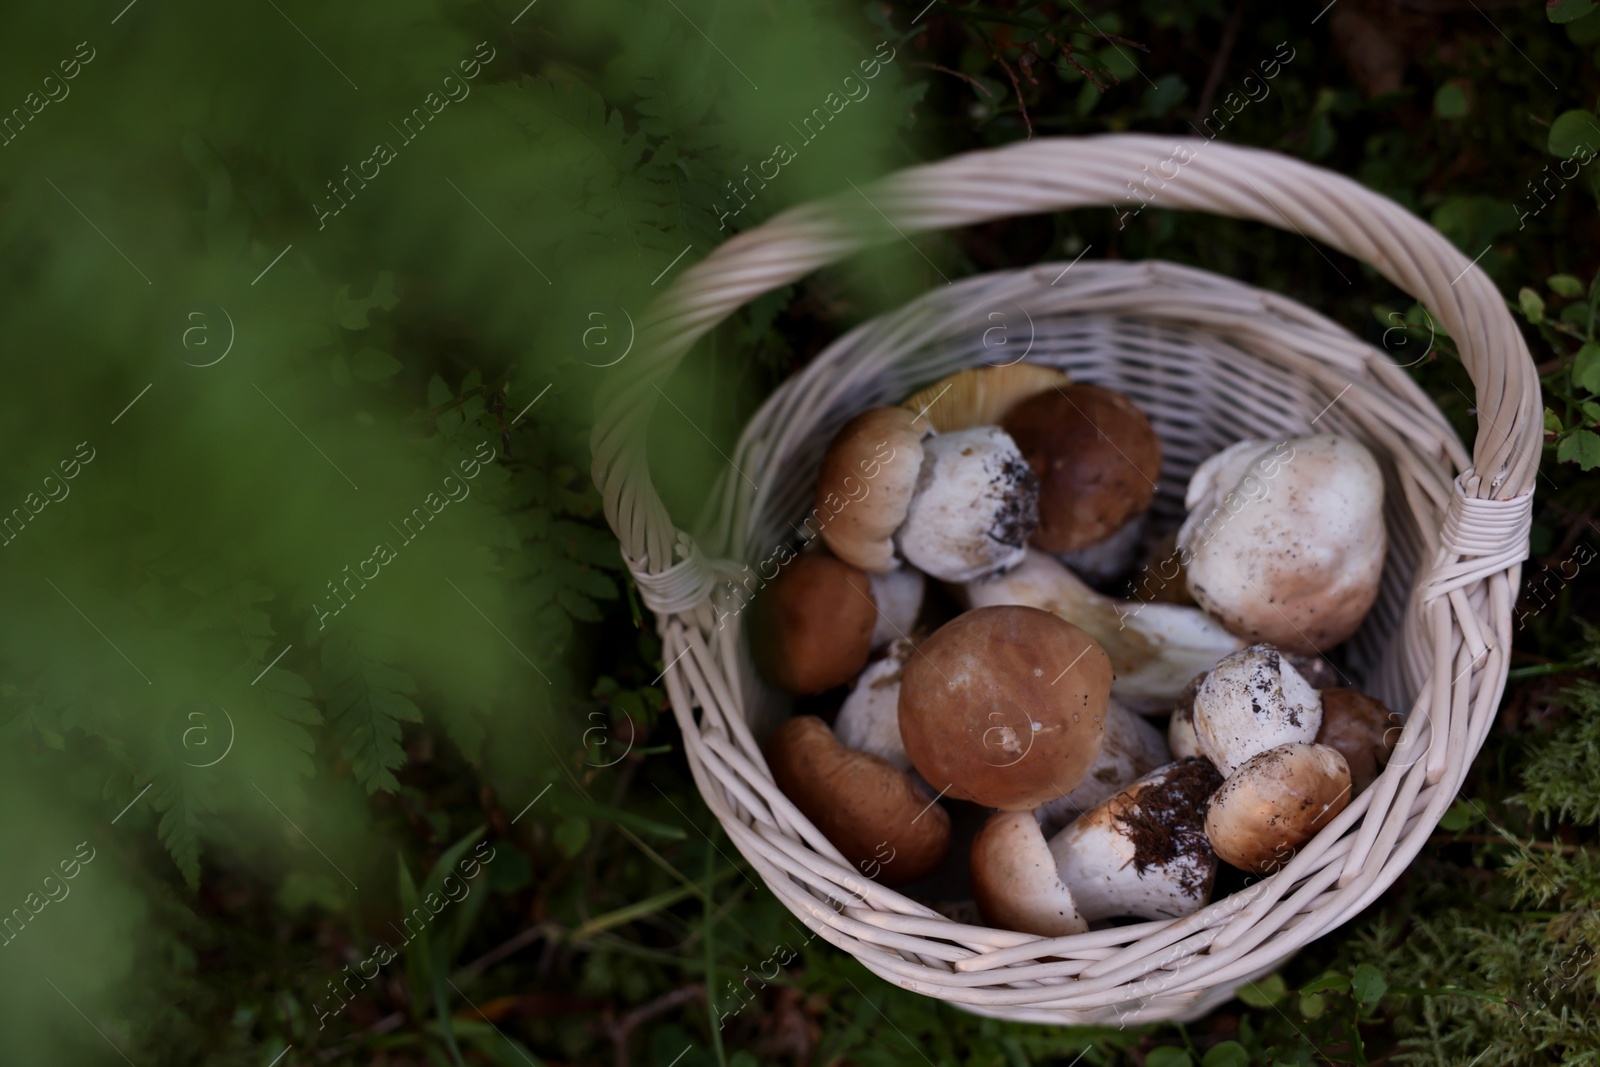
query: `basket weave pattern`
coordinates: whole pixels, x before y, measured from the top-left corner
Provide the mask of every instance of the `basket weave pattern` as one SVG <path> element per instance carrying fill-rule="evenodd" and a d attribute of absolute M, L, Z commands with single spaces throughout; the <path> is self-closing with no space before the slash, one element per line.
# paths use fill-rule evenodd
<path fill-rule="evenodd" d="M 1370 904 L 1412 860 L 1454 796 L 1491 725 L 1508 670 L 1512 612 L 1531 519 L 1531 492 L 1540 453 L 1542 401 L 1529 352 L 1493 284 L 1441 235 L 1395 204 L 1347 179 L 1279 155 L 1204 141 L 1123 135 L 1037 140 L 907 170 L 870 189 L 787 212 L 729 241 L 679 277 L 643 319 L 633 374 L 603 405 L 593 436 L 595 478 L 644 600 L 657 614 L 669 667 L 664 679 L 700 792 L 742 854 L 805 925 L 892 983 L 996 1016 L 1048 1024 L 1195 1018 Z M 1237 439 L 1335 431 L 1364 441 L 1384 467 L 1390 549 L 1378 603 L 1348 648 L 1353 684 L 1410 713 L 1390 767 L 1278 873 L 1188 916 L 1051 939 L 955 922 L 855 871 L 774 786 L 755 737 L 779 706 L 752 670 L 729 581 L 797 536 L 825 444 L 848 418 L 960 368 L 1023 358 L 1126 393 L 1152 418 L 1164 448 L 1153 523 L 1176 526 L 1189 473 L 1206 457 Z M 1017 215 L 1135 202 L 1131 189 L 1178 147 L 1190 153 L 1180 175 L 1160 187 L 1157 204 L 1272 224 L 1364 260 L 1422 303 L 1455 342 L 1475 386 L 1479 432 L 1470 458 L 1433 404 L 1391 357 L 1295 301 L 1174 263 L 1076 261 L 980 276 L 945 286 L 844 336 L 771 396 L 752 419 L 693 539 L 673 525 L 651 483 L 642 441 L 661 387 L 696 340 L 742 304 L 878 241 Z"/>

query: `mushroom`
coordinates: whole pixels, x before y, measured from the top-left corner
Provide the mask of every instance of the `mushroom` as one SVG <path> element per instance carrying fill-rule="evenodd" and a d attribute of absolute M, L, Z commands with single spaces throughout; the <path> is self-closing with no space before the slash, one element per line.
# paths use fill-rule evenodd
<path fill-rule="evenodd" d="M 1221 658 L 1244 644 L 1199 609 L 1169 604 L 1122 601 L 1099 594 L 1051 556 L 1036 549 L 1029 549 L 1022 563 L 1011 571 L 963 584 L 956 593 L 964 605 L 972 608 L 1016 603 L 1047 610 L 1084 629 L 1107 651 L 1116 673 L 1112 694 L 1129 708 L 1141 712 L 1165 712 L 1194 675 L 1210 669 Z"/>
<path fill-rule="evenodd" d="M 754 600 L 752 615 L 752 649 L 763 676 L 783 690 L 796 694 L 812 694 L 847 683 L 861 672 L 869 657 L 880 616 L 868 576 L 858 568 L 819 551 L 799 554 Z"/>
<path fill-rule="evenodd" d="M 1112 669 L 1106 653 L 1082 630 L 1049 613 L 1028 607 L 1000 606 L 967 611 L 937 630 L 908 662 L 902 680 L 898 709 L 901 738 L 914 767 L 932 786 L 956 798 L 1006 810 L 1030 810 L 1075 788 L 1096 760 L 1103 740 Z"/>
<path fill-rule="evenodd" d="M 1173 530 L 1157 537 L 1147 548 L 1145 561 L 1135 579 L 1133 598 L 1139 601 L 1194 605 L 1194 601 L 1187 588 L 1186 571 L 1186 556 L 1177 547 L 1177 531 Z"/>
<path fill-rule="evenodd" d="M 1195 677 L 1183 691 L 1176 702 L 1168 725 L 1167 742 L 1173 758 L 1178 759 L 1204 756 L 1194 727 L 1194 704 L 1197 693 L 1206 676 L 1201 674 Z"/>
<path fill-rule="evenodd" d="M 1107 538 L 1080 550 L 1055 554 L 1057 558 L 1074 572 L 1089 581 L 1098 584 L 1106 583 L 1128 571 L 1137 555 L 1144 535 L 1146 516 L 1142 514 L 1131 519 Z"/>
<path fill-rule="evenodd" d="M 1179 547 L 1186 553 L 1188 587 L 1197 602 L 1236 635 L 1298 653 L 1313 653 L 1341 642 L 1356 630 L 1376 599 L 1386 552 L 1383 474 L 1369 451 L 1353 439 L 1327 434 L 1281 440 L 1243 440 L 1208 459 L 1195 470 L 1185 497 L 1189 515 L 1179 532 Z"/>
<path fill-rule="evenodd" d="M 868 573 L 872 596 L 877 612 L 871 642 L 874 649 L 888 645 L 894 640 L 906 637 L 913 628 L 920 613 L 925 591 L 925 576 L 915 568 L 903 566 L 886 572 Z"/>
<path fill-rule="evenodd" d="M 919 415 L 919 422 L 930 425 L 939 433 L 983 425 L 998 425 L 1018 403 L 1043 391 L 1070 384 L 1071 379 L 1063 371 L 1034 364 L 1018 363 L 1002 365 L 988 365 L 961 370 L 917 391 L 902 403 L 902 407 Z"/>
<path fill-rule="evenodd" d="M 871 408 L 849 421 L 833 438 L 824 456 L 818 476 L 813 516 L 820 516 L 821 536 L 836 556 L 866 571 L 881 572 L 892 570 L 898 562 L 892 537 L 904 519 L 923 464 L 922 430 L 916 427 L 913 414 L 898 407 Z"/>
<path fill-rule="evenodd" d="M 917 650 L 910 639 L 900 639 L 892 643 L 883 657 L 869 664 L 842 705 L 834 724 L 835 735 L 846 747 L 878 756 L 904 772 L 913 768 L 901 739 L 898 714 L 899 693 L 906 662 Z"/>
<path fill-rule="evenodd" d="M 1062 882 L 1069 888 L 1083 918 L 1092 921 L 1119 916 L 1149 919 L 1173 918 L 1193 913 L 1208 901 L 1218 863 L 1204 832 L 1208 799 L 1223 781 L 1209 761 L 1189 758 L 1158 768 L 1080 817 L 1048 842 Z"/>
<path fill-rule="evenodd" d="M 1141 516 L 1153 501 L 1161 464 L 1160 442 L 1148 418 L 1124 395 L 1097 385 L 1075 384 L 1043 392 L 1017 405 L 1001 422 L 1040 479 L 1039 524 L 1032 537 L 1033 545 L 1052 553 L 1074 553 L 1105 540 Z"/>
<path fill-rule="evenodd" d="M 911 776 L 877 756 L 844 747 L 822 720 L 810 715 L 787 720 L 773 735 L 767 749 L 768 762 L 777 786 L 850 863 L 887 885 L 904 885 L 919 880 L 936 868 L 949 850 L 950 820 L 947 812 L 920 789 Z"/>
<path fill-rule="evenodd" d="M 925 442 L 922 469 L 896 542 L 903 557 L 924 572 L 945 581 L 966 581 L 1019 562 L 1037 521 L 1038 481 L 1010 438 L 996 426 L 979 426 L 934 436 Z"/>
<path fill-rule="evenodd" d="M 1024 811 L 1001 812 L 992 814 L 972 843 L 969 861 L 971 883 L 976 904 L 986 920 L 993 926 L 1050 938 L 1087 932 L 1088 924 L 1079 913 L 1072 892 L 1063 884 L 1046 838 L 1032 814 Z"/>
<path fill-rule="evenodd" d="M 1352 794 L 1349 767 L 1338 750 L 1323 744 L 1288 743 L 1256 754 L 1239 767 L 1213 796 L 1205 818 L 1205 833 L 1218 857 L 1236 868 L 1261 874 L 1272 871 L 1289 861 L 1296 849 L 1311 838 L 1346 807 Z"/>
<path fill-rule="evenodd" d="M 1194 728 L 1202 752 L 1227 777 L 1255 754 L 1292 742 L 1309 743 L 1315 739 L 1322 722 L 1321 696 L 1272 645 L 1259 644 L 1230 655 L 1217 664 L 1200 685 L 1194 701 Z"/>
<path fill-rule="evenodd" d="M 1343 678 L 1341 672 L 1327 659 L 1320 655 L 1303 655 L 1292 653 L 1285 653 L 1285 657 L 1312 687 L 1320 690 L 1338 687 Z"/>
<path fill-rule="evenodd" d="M 1147 773 L 1170 762 L 1172 757 L 1159 730 L 1112 699 L 1107 702 L 1105 736 L 1098 755 L 1081 782 L 1065 795 L 1042 805 L 1034 812 L 1046 835 L 1055 833 L 1081 814 L 1116 793 Z"/>
<path fill-rule="evenodd" d="M 1315 742 L 1337 749 L 1345 759 L 1350 773 L 1353 794 L 1359 793 L 1370 785 L 1386 765 L 1397 740 L 1402 721 L 1378 700 L 1353 690 L 1338 688 L 1323 688 L 1321 692 L 1323 719 L 1315 738 Z"/>

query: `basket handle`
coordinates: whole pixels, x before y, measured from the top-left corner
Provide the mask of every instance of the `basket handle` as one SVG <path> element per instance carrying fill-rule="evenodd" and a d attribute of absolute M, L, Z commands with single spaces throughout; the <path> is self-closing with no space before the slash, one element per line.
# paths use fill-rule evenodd
<path fill-rule="evenodd" d="M 642 317 L 633 377 L 602 400 L 592 435 L 593 477 L 602 494 L 605 512 L 648 605 L 661 614 L 687 611 L 711 591 L 715 574 L 687 537 L 676 530 L 652 482 L 644 449 L 646 430 L 662 386 L 696 341 L 743 304 L 872 245 L 919 233 L 1020 216 L 1092 206 L 1137 205 L 1204 211 L 1288 229 L 1366 262 L 1422 303 L 1454 340 L 1475 387 L 1479 427 L 1473 451 L 1475 477 L 1464 478 L 1461 490 L 1471 498 L 1504 502 L 1530 493 L 1542 450 L 1542 405 L 1538 376 L 1524 340 L 1491 279 L 1436 230 L 1400 205 L 1344 176 L 1275 152 L 1194 138 L 1116 133 L 1084 138 L 1040 138 L 905 169 L 867 188 L 791 209 L 729 240 L 680 275 Z"/>

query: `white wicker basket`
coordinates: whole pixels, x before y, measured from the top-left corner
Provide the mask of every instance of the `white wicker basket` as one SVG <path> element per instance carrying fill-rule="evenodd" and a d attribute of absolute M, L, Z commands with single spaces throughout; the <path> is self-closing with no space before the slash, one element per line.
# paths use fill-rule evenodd
<path fill-rule="evenodd" d="M 1493 284 L 1442 236 L 1396 204 L 1343 177 L 1277 154 L 1191 139 L 1119 136 L 1036 140 L 910 169 L 864 191 L 789 211 L 727 242 L 675 281 L 646 315 L 626 381 L 607 398 L 594 429 L 595 476 L 613 529 L 665 642 L 665 685 L 685 740 L 689 765 L 707 804 L 766 883 L 810 928 L 892 983 L 1001 1018 L 1063 1024 L 1196 1018 L 1370 904 L 1411 861 L 1454 796 L 1489 729 L 1506 679 L 1513 604 L 1527 542 L 1542 426 L 1538 379 L 1524 342 Z M 1378 603 L 1347 651 L 1358 684 L 1410 716 L 1390 767 L 1278 873 L 1180 920 L 1146 922 L 1053 939 L 958 923 L 856 872 L 774 786 L 756 739 L 775 701 L 754 674 L 740 629 L 726 581 L 796 537 L 823 449 L 836 428 L 865 407 L 893 402 L 958 367 L 1016 360 L 1024 356 L 1129 394 L 1152 418 L 1164 445 L 1156 522 L 1176 524 L 1186 479 L 1199 461 L 1237 438 L 1331 430 L 1361 438 L 1385 466 L 1390 554 Z M 695 341 L 741 304 L 880 240 L 1020 215 L 1126 202 L 1181 145 L 1190 159 L 1158 190 L 1156 203 L 1276 225 L 1364 260 L 1421 302 L 1455 342 L 1475 385 L 1480 430 L 1470 460 L 1437 408 L 1387 355 L 1295 301 L 1174 263 L 1078 261 L 981 276 L 943 287 L 844 336 L 771 396 L 751 421 L 715 494 L 698 545 L 672 525 L 651 483 L 642 442 L 660 387 Z M 1006 348 L 989 334 L 1002 314 Z"/>

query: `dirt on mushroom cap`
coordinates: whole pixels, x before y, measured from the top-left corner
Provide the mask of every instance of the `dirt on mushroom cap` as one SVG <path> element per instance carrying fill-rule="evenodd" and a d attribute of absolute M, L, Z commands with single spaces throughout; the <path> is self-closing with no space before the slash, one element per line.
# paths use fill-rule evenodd
<path fill-rule="evenodd" d="M 1140 875 L 1150 868 L 1167 868 L 1184 857 L 1209 852 L 1210 846 L 1203 829 L 1210 798 L 1223 783 L 1223 778 L 1209 760 L 1197 757 L 1180 760 L 1167 769 L 1161 781 L 1144 786 L 1135 793 L 1126 792 L 1111 801 L 1112 817 L 1134 847 L 1133 865 Z M 1178 884 L 1191 895 L 1203 892 L 1211 876 L 1203 865 L 1185 866 L 1176 872 Z"/>

